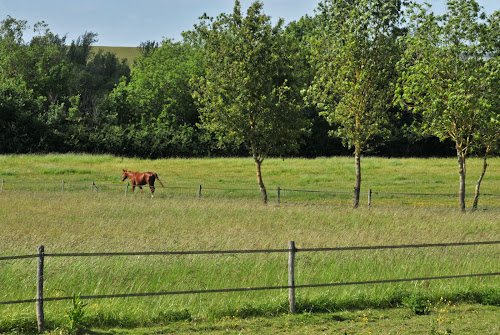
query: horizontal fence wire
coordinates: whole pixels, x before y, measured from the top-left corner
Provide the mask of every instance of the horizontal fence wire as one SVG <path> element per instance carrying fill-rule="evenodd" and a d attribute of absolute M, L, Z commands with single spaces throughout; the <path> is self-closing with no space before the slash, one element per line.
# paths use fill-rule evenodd
<path fill-rule="evenodd" d="M 199 255 L 222 254 L 246 254 L 269 253 L 286 253 L 292 251 L 291 249 L 244 249 L 240 250 L 204 250 L 198 251 L 194 250 L 190 251 L 161 251 L 139 252 L 111 252 L 89 253 L 44 253 L 44 257 L 95 257 L 132 256 L 158 256 L 181 255 Z M 377 246 L 360 246 L 338 247 L 312 248 L 295 248 L 293 252 L 316 252 L 339 251 L 373 250 L 392 249 L 428 248 L 433 247 L 449 247 L 500 244 L 500 241 L 480 241 L 478 242 L 463 242 L 424 244 L 385 245 Z M 39 254 L 30 254 L 32 255 L 10 256 L 0 257 L 0 261 L 31 258 L 38 258 Z"/>
<path fill-rule="evenodd" d="M 350 191 L 333 191 L 315 190 L 311 190 L 291 189 L 283 189 L 279 188 L 281 189 L 273 189 L 273 191 L 279 191 L 277 190 L 283 191 L 294 192 L 313 193 L 333 194 L 351 194 L 354 192 Z M 367 192 L 360 192 L 363 193 L 369 193 Z"/>
<path fill-rule="evenodd" d="M 458 197 L 458 193 L 436 193 L 394 192 L 380 192 L 371 190 L 373 191 L 362 191 L 361 194 L 384 195 L 422 196 L 445 196 Z M 300 192 L 305 193 L 339 194 L 352 194 L 352 191 L 338 191 L 316 190 L 297 189 L 277 188 L 267 188 L 268 191 Z M 107 187 L 127 187 L 127 184 L 106 184 L 96 183 L 92 184 L 92 181 L 88 182 L 78 182 L 64 181 L 64 184 L 68 186 L 72 184 L 85 185 L 93 186 L 97 188 L 104 186 Z M 11 181 L 3 180 L 3 184 L 61 184 L 64 180 L 58 181 Z M 203 190 L 239 191 L 260 191 L 259 189 L 249 188 L 231 188 L 209 187 L 202 187 Z M 166 189 L 184 189 L 199 190 L 199 186 L 165 186 Z M 488 193 L 481 193 L 481 196 L 485 196 L 500 197 L 500 194 Z M 136 185 L 136 187 L 149 187 L 149 185 Z M 467 194 L 467 196 L 474 196 L 474 194 Z M 134 186 L 129 183 L 129 187 Z"/>
<path fill-rule="evenodd" d="M 381 195 L 402 195 L 421 196 L 445 196 L 458 197 L 458 194 L 454 193 L 417 193 L 411 192 L 407 193 L 403 192 L 380 192 L 372 191 L 372 194 Z M 472 194 L 469 195 L 472 196 Z M 483 195 L 485 194 L 480 194 Z"/>
<path fill-rule="evenodd" d="M 44 253 L 43 257 L 87 257 L 110 256 L 149 256 L 158 255 L 162 256 L 171 255 L 196 255 L 219 254 L 244 254 L 267 253 L 310 252 L 370 250 L 445 247 L 469 246 L 480 245 L 491 245 L 500 244 L 500 241 L 478 241 L 474 242 L 459 242 L 449 243 L 392 245 L 370 246 L 335 247 L 325 248 L 305 248 L 283 249 L 227 250 L 182 251 L 148 252 L 114 252 L 92 253 Z M 215 293 L 288 289 L 328 287 L 356 285 L 392 283 L 428 280 L 450 279 L 459 278 L 494 276 L 500 275 L 500 273 L 492 273 L 470 274 L 441 276 L 375 280 L 354 282 L 345 282 L 280 286 L 256 287 L 200 290 L 156 292 L 148 293 L 140 293 L 97 295 L 82 296 L 79 298 L 86 299 L 123 298 L 134 297 L 159 296 L 174 295 Z M 33 258 L 39 258 L 39 254 L 32 255 L 10 256 L 0 257 L 0 261 Z M 6 301 L 0 302 L 0 305 L 18 304 L 38 302 L 38 299 L 26 299 L 24 300 Z M 44 302 L 53 301 L 71 300 L 75 297 L 48 297 L 43 299 Z"/>
<path fill-rule="evenodd" d="M 0 261 L 14 260 L 21 259 L 36 258 L 40 256 L 37 254 L 33 254 L 31 255 L 26 255 L 14 256 L 10 256 L 0 257 Z"/>
<path fill-rule="evenodd" d="M 418 244 L 396 245 L 374 246 L 362 246 L 342 247 L 320 248 L 306 248 L 298 249 L 297 252 L 304 251 L 314 252 L 323 251 L 338 251 L 361 250 L 369 250 L 392 249 L 402 249 L 417 248 L 440 247 L 449 247 L 462 246 L 485 245 L 489 245 L 500 244 L 500 241 L 482 241 L 480 242 L 466 242 L 446 243 L 424 244 Z"/>
<path fill-rule="evenodd" d="M 423 277 L 396 279 L 373 280 L 367 281 L 345 282 L 314 284 L 291 285 L 279 286 L 257 287 L 236 288 L 222 289 L 193 290 L 187 291 L 172 291 L 145 293 L 114 294 L 104 295 L 81 295 L 79 299 L 96 299 L 119 298 L 141 297 L 154 296 L 180 295 L 193 294 L 221 293 L 240 292 L 289 289 L 294 288 L 313 288 L 326 287 L 347 286 L 373 284 L 380 284 L 417 281 L 436 280 L 479 277 L 496 276 L 500 276 L 500 272 L 495 273 L 489 273 L 471 274 L 455 275 L 441 276 Z M 29 303 L 38 302 L 40 299 L 27 299 L 25 300 L 10 301 L 0 302 L 0 305 Z M 66 296 L 68 297 L 51 297 L 43 298 L 43 302 L 70 300 L 74 299 L 74 297 Z"/>
<path fill-rule="evenodd" d="M 4 184 L 60 184 L 62 183 L 62 179 L 61 181 L 32 181 L 28 182 L 20 181 L 8 181 L 8 182 L 4 180 Z M 66 182 L 64 183 L 69 183 L 67 182 Z M 73 183 L 72 181 L 71 183 Z"/>

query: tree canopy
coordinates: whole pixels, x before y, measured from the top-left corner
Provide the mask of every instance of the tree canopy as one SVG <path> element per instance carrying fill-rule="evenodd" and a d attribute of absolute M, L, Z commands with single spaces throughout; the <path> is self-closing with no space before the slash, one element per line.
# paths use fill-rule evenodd
<path fill-rule="evenodd" d="M 365 0 L 347 1 L 339 0 L 324 0 L 319 5 L 319 24 L 311 39 L 313 64 L 316 69 L 316 74 L 308 92 L 309 98 L 323 111 L 322 113 L 332 125 L 336 125 L 335 135 L 341 138 L 345 146 L 354 147 L 356 172 L 356 181 L 354 189 L 353 206 L 358 207 L 361 183 L 361 169 L 360 156 L 371 141 L 377 136 L 384 136 L 388 134 L 389 113 L 393 94 L 391 84 L 396 78 L 395 67 L 399 54 L 399 49 L 395 40 L 401 32 L 399 26 L 402 15 L 401 8 L 401 1 Z"/>
<path fill-rule="evenodd" d="M 443 16 L 428 12 L 425 5 L 412 5 L 409 14 L 409 32 L 402 41 L 406 50 L 398 63 L 402 74 L 396 95 L 402 105 L 418 114 L 420 122 L 416 125 L 419 132 L 436 136 L 441 140 L 450 139 L 454 142 L 458 160 L 460 180 L 459 189 L 460 209 L 465 210 L 466 157 L 474 147 L 482 146 L 480 138 L 488 139 L 488 134 L 498 133 L 498 129 L 489 128 L 498 118 L 498 88 L 496 79 L 498 71 L 498 64 L 493 41 L 488 34 L 496 32 L 489 28 L 479 5 L 473 0 L 449 0 L 447 4 L 448 11 Z"/>
<path fill-rule="evenodd" d="M 464 157 L 474 154 L 485 156 L 498 153 L 500 12 L 485 16 L 473 0 L 451 1 L 444 15 L 437 15 L 424 7 L 415 7 L 403 16 L 401 11 L 407 1 L 352 0 L 321 0 L 315 13 L 288 24 L 265 15 L 263 3 L 258 1 L 243 10 L 237 1 L 232 12 L 212 18 L 204 17 L 189 31 L 184 32 L 181 40 L 145 41 L 138 46 L 139 56 L 127 62 L 119 55 L 98 50 L 98 32 L 85 32 L 73 42 L 51 31 L 48 23 L 38 22 L 31 28 L 26 21 L 7 16 L 0 22 L 0 82 L 2 86 L 0 118 L 4 135 L 0 153 L 61 152 L 105 153 L 149 158 L 172 157 L 251 155 L 259 162 L 269 156 L 297 156 L 306 157 L 354 155 L 359 174 L 354 190 L 361 190 L 361 156 L 366 154 L 388 156 L 456 156 L 456 138 L 467 147 Z M 445 130 L 453 110 L 461 110 L 456 121 L 472 118 L 474 122 L 465 122 L 455 137 Z M 34 36 L 25 41 L 25 32 L 34 29 Z M 400 76 L 397 86 L 390 85 Z"/>
<path fill-rule="evenodd" d="M 288 40 L 285 38 L 282 19 L 273 27 L 269 17 L 262 13 L 263 3 L 256 1 L 248 8 L 246 16 L 242 16 L 240 2 L 236 1 L 232 15 L 221 15 L 214 20 L 205 16 L 202 22 L 195 27 L 203 43 L 204 75 L 194 82 L 194 95 L 200 105 L 200 115 L 203 126 L 217 134 L 221 143 L 228 140 L 245 144 L 255 161 L 258 181 L 264 202 L 267 202 L 267 193 L 261 177 L 261 163 L 271 153 L 282 155 L 296 148 L 303 124 L 297 99 L 298 91 L 293 89 L 293 61 Z"/>

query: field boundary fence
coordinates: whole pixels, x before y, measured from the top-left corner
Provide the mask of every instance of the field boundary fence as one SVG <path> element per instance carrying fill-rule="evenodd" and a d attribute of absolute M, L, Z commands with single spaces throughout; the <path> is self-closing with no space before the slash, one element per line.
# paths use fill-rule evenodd
<path fill-rule="evenodd" d="M 7 184 L 43 184 L 60 185 L 62 193 L 67 192 L 67 185 L 82 185 L 88 187 L 91 192 L 100 190 L 100 187 L 122 188 L 126 197 L 130 194 L 130 189 L 133 185 L 129 183 L 125 184 L 120 184 L 102 183 L 96 184 L 94 180 L 90 182 L 71 182 L 63 180 L 59 181 L 7 181 L 2 177 L 0 189 L 0 194 L 4 192 L 4 186 Z M 381 192 L 371 189 L 360 193 L 367 196 L 367 206 L 371 208 L 374 195 L 387 196 L 426 196 L 449 197 L 458 197 L 458 193 L 429 193 L 407 192 Z M 266 190 L 272 194 L 276 194 L 276 203 L 282 203 L 283 197 L 283 192 L 310 193 L 322 194 L 341 195 L 353 194 L 353 191 L 317 190 L 312 190 L 292 188 L 282 188 L 278 186 L 277 188 L 269 188 Z M 200 184 L 196 187 L 192 186 L 165 186 L 166 189 L 180 189 L 193 191 L 193 196 L 199 199 L 203 198 L 203 191 L 209 190 L 214 191 L 246 191 L 255 192 L 260 195 L 260 190 L 256 188 L 234 188 L 212 187 L 205 187 Z M 500 194 L 490 193 L 481 193 L 480 196 L 495 197 L 500 197 Z M 149 185 L 141 185 L 145 190 L 149 189 Z M 467 196 L 474 196 L 474 194 L 467 194 Z"/>
<path fill-rule="evenodd" d="M 312 252 L 333 252 L 394 249 L 427 248 L 470 246 L 500 245 L 500 241 L 486 241 L 426 244 L 385 245 L 375 246 L 328 247 L 324 248 L 297 248 L 294 241 L 289 241 L 288 248 L 280 249 L 228 250 L 181 251 L 126 252 L 80 253 L 45 253 L 44 246 L 39 246 L 36 254 L 0 257 L 0 262 L 5 261 L 34 258 L 38 259 L 36 273 L 37 290 L 36 298 L 11 301 L 0 301 L 0 305 L 6 305 L 30 303 L 35 303 L 38 327 L 39 331 L 43 332 L 45 328 L 44 307 L 45 302 L 72 300 L 75 296 L 57 297 L 44 297 L 44 260 L 48 257 L 116 257 L 139 256 L 204 255 L 239 254 L 288 253 L 288 285 L 283 285 L 260 287 L 250 287 L 172 291 L 117 294 L 89 295 L 81 295 L 79 299 L 104 299 L 157 296 L 218 293 L 273 290 L 288 290 L 289 311 L 292 315 L 295 311 L 296 300 L 295 295 L 295 289 L 347 286 L 357 285 L 380 284 L 465 278 L 500 276 L 500 272 L 476 273 L 406 278 L 378 279 L 360 281 L 302 284 L 296 285 L 295 280 L 295 258 L 297 253 Z"/>

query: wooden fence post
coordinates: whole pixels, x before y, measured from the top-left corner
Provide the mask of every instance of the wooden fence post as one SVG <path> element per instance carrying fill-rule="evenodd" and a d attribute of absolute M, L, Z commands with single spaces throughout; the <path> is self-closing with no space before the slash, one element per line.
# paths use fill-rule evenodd
<path fill-rule="evenodd" d="M 127 197 L 128 190 L 129 186 L 129 183 L 127 183 L 125 193 L 125 197 Z"/>
<path fill-rule="evenodd" d="M 372 191 L 373 190 L 369 189 L 368 196 L 368 205 L 369 209 L 371 207 Z"/>
<path fill-rule="evenodd" d="M 91 190 L 92 191 L 94 191 L 94 187 L 95 185 L 94 181 L 92 181 Z"/>
<path fill-rule="evenodd" d="M 295 262 L 295 256 L 296 250 L 294 241 L 289 241 L 288 265 L 289 282 L 288 287 L 289 285 L 289 308 L 290 314 L 294 314 L 295 312 L 295 280 L 294 276 Z"/>
<path fill-rule="evenodd" d="M 1 186 L 0 193 L 3 193 L 4 186 L 5 180 L 4 182 L 4 178 L 2 178 L 2 182 Z"/>
<path fill-rule="evenodd" d="M 202 185 L 199 185 L 198 194 L 198 199 L 201 199 L 202 193 Z"/>
<path fill-rule="evenodd" d="M 281 190 L 279 186 L 278 187 L 277 191 L 278 193 L 278 204 L 280 204 L 280 200 Z"/>
<path fill-rule="evenodd" d="M 64 193 L 64 184 L 65 184 L 64 180 L 62 180 L 62 193 Z"/>
<path fill-rule="evenodd" d="M 43 302 L 43 285 L 44 278 L 43 280 L 44 270 L 44 246 L 38 246 L 38 255 L 37 278 L 37 290 L 36 309 L 38 329 L 38 333 L 43 333 L 45 329 L 44 311 Z"/>

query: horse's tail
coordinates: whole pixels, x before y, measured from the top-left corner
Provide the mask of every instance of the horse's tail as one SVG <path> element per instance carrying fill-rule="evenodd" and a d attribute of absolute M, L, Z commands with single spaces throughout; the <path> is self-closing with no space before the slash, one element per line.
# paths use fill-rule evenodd
<path fill-rule="evenodd" d="M 164 187 L 164 185 L 160 179 L 159 178 L 157 173 L 154 173 L 156 179 L 158 180 L 162 187 Z"/>

